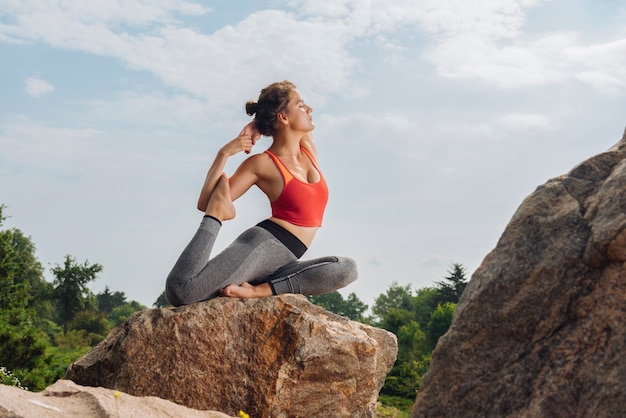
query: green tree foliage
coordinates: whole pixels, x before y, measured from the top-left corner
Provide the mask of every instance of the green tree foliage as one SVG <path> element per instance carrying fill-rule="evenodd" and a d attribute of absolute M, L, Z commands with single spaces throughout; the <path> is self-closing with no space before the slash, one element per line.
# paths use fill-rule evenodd
<path fill-rule="evenodd" d="M 98 311 L 100 315 L 106 316 L 106 320 L 110 330 L 111 328 L 119 325 L 128 319 L 133 313 L 147 309 L 147 307 L 134 300 L 129 302 L 124 292 L 119 291 L 113 292 L 110 291 L 108 286 L 106 286 L 104 291 L 96 295 L 96 298 L 98 302 Z M 164 297 L 164 292 L 162 296 Z"/>
<path fill-rule="evenodd" d="M 135 312 L 138 312 L 131 305 L 125 304 L 114 309 L 109 316 L 114 326 L 119 325 L 124 322 Z"/>
<path fill-rule="evenodd" d="M 466 285 L 465 270 L 461 264 L 454 263 L 442 281 L 436 282 L 436 286 L 423 288 L 413 292 L 410 285 L 402 286 L 395 282 L 389 287 L 385 293 L 376 298 L 372 310 L 374 325 L 394 333 L 398 340 L 398 354 L 397 361 L 388 375 L 381 392 L 383 396 L 414 400 L 417 390 L 421 387 L 422 377 L 429 368 L 432 351 L 438 340 L 449 328 L 456 305 Z"/>
<path fill-rule="evenodd" d="M 458 303 L 467 284 L 466 272 L 464 267 L 458 263 L 454 263 L 448 271 L 448 275 L 443 280 L 436 283 L 436 287 L 438 296 L 437 304 L 444 304 L 448 302 L 456 304 Z"/>
<path fill-rule="evenodd" d="M 401 398 L 414 401 L 418 390 L 421 386 L 422 376 L 428 368 L 429 362 L 423 368 L 421 363 L 416 361 L 397 361 L 386 377 L 385 383 L 381 391 L 383 395 Z"/>
<path fill-rule="evenodd" d="M 381 392 L 384 396 L 414 400 L 416 392 L 421 384 L 421 375 L 428 369 L 430 352 L 424 327 L 420 323 L 418 318 L 425 316 L 425 312 L 432 303 L 429 298 L 434 292 L 424 291 L 415 296 L 410 285 L 402 286 L 395 282 L 390 285 L 385 293 L 378 296 L 372 309 L 375 325 L 394 333 L 398 340 L 398 356 L 396 362 L 387 377 Z"/>
<path fill-rule="evenodd" d="M 34 254 L 34 246 L 29 238 L 24 236 L 18 229 L 0 230 L 0 365 L 11 371 L 25 386 L 37 388 L 38 384 L 25 376 L 25 371 L 44 367 L 47 359 L 45 354 L 49 344 L 46 334 L 35 326 L 35 314 L 33 309 L 29 307 L 32 286 L 41 281 L 42 269 Z M 0 227 L 6 218 L 3 212 L 5 206 L 0 204 Z"/>
<path fill-rule="evenodd" d="M 363 315 L 368 308 L 369 307 L 357 297 L 355 293 L 350 293 L 346 300 L 338 291 L 325 294 L 308 296 L 309 301 L 329 311 L 348 318 L 355 321 L 364 322 L 365 320 Z"/>
<path fill-rule="evenodd" d="M 367 322 L 364 313 L 368 310 L 368 305 L 359 299 L 355 293 L 351 292 L 348 296 L 345 301 L 344 311 L 342 315 L 352 320 L 362 322 Z"/>
<path fill-rule="evenodd" d="M 158 297 L 156 301 L 154 302 L 153 307 L 160 308 L 169 307 L 167 306 L 172 306 L 169 302 L 167 298 L 166 293 L 164 290 Z"/>
<path fill-rule="evenodd" d="M 97 274 L 102 271 L 102 266 L 99 264 L 88 265 L 88 261 L 81 265 L 76 263 L 75 259 L 69 255 L 66 255 L 63 267 L 57 264 L 52 270 L 55 277 L 54 282 L 54 289 L 53 296 L 56 302 L 59 321 L 66 331 L 69 324 L 77 313 L 86 309 L 93 300 L 93 295 L 86 285 L 90 282 L 96 279 Z"/>
<path fill-rule="evenodd" d="M 390 320 L 386 317 L 391 314 L 397 316 L 402 315 L 401 312 L 412 312 L 414 307 L 412 293 L 410 285 L 400 286 L 395 280 L 390 286 L 385 293 L 380 295 L 375 299 L 375 303 L 372 307 L 373 318 L 372 318 L 374 325 L 390 330 L 384 326 L 384 322 L 395 323 L 395 320 Z"/>
<path fill-rule="evenodd" d="M 415 321 L 422 325 L 427 324 L 431 317 L 431 315 L 438 305 L 438 292 L 436 288 L 432 287 L 425 287 L 415 291 L 414 302 Z"/>
<path fill-rule="evenodd" d="M 105 337 L 111 329 L 111 325 L 104 313 L 92 311 L 93 310 L 86 310 L 77 313 L 68 325 L 68 330 L 78 330 L 76 331 L 84 330 L 88 336 L 89 345 L 95 345 Z"/>
<path fill-rule="evenodd" d="M 413 321 L 415 316 L 414 312 L 407 310 L 399 308 L 391 308 L 382 319 L 379 323 L 378 326 L 391 332 L 397 335 L 402 327 Z"/>
<path fill-rule="evenodd" d="M 39 287 L 39 283 L 42 282 L 43 270 L 41 265 L 35 256 L 35 247 L 30 238 L 23 235 L 19 229 L 0 230 L 0 309 L 26 308 L 32 298 L 31 291 L 33 287 Z M 4 213 L 5 206 L 0 204 L 0 228 L 8 217 Z"/>
<path fill-rule="evenodd" d="M 337 291 L 335 291 L 330 293 L 318 295 L 311 295 L 307 297 L 309 301 L 331 312 L 339 314 L 339 312 L 343 309 L 344 301 L 343 296 Z"/>
<path fill-rule="evenodd" d="M 438 305 L 436 309 L 432 312 L 430 320 L 427 325 L 427 333 L 430 344 L 433 349 L 440 337 L 446 333 L 450 326 L 454 312 L 456 308 L 456 304 L 447 302 L 442 305 Z"/>
<path fill-rule="evenodd" d="M 147 307 L 135 301 L 131 301 L 130 303 L 126 303 L 115 308 L 111 312 L 108 316 L 109 320 L 113 326 L 117 326 L 121 324 L 127 320 L 133 313 L 147 309 Z"/>
<path fill-rule="evenodd" d="M 420 354 L 428 351 L 428 346 L 426 334 L 423 331 L 418 323 L 412 320 L 407 323 L 407 324 L 400 326 L 396 335 L 398 340 L 398 346 L 403 348 L 398 352 L 398 358 L 405 361 L 414 361 L 419 360 Z"/>
<path fill-rule="evenodd" d="M 35 327 L 32 318 L 32 313 L 27 310 L 14 307 L 9 309 L 0 309 L 0 364 L 15 372 L 18 369 L 31 368 L 38 367 L 44 359 L 46 350 L 49 343 L 46 335 Z"/>
<path fill-rule="evenodd" d="M 109 314 L 113 309 L 125 304 L 126 302 L 126 296 L 124 292 L 118 291 L 111 293 L 109 288 L 110 287 L 106 286 L 104 291 L 96 295 L 97 302 L 98 306 L 98 311 L 105 314 Z"/>

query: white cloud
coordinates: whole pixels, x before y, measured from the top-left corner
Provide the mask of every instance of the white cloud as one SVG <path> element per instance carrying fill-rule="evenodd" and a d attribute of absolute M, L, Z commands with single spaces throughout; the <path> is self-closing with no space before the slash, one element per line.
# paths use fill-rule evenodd
<path fill-rule="evenodd" d="M 203 100 L 187 95 L 180 95 L 168 96 L 157 93 L 142 95 L 132 92 L 125 92 L 118 95 L 115 99 L 91 101 L 83 104 L 84 108 L 89 111 L 84 115 L 82 120 L 97 126 L 114 126 L 122 121 L 122 126 L 131 123 L 135 126 L 139 126 L 154 129 L 191 132 L 198 133 L 205 133 L 209 121 L 214 122 L 220 119 L 211 113 Z"/>
<path fill-rule="evenodd" d="M 546 115 L 529 113 L 523 114 L 520 113 L 516 114 L 511 114 L 503 116 L 499 121 L 500 125 L 508 129 L 518 131 L 539 130 L 543 131 L 553 129 L 550 119 Z"/>
<path fill-rule="evenodd" d="M 471 8 L 455 8 L 448 10 L 445 6 L 436 9 L 437 13 L 431 13 L 420 23 L 432 34 L 435 43 L 424 55 L 435 64 L 440 75 L 457 78 L 477 78 L 500 87 L 511 88 L 579 81 L 604 90 L 623 89 L 626 85 L 626 38 L 586 45 L 577 31 L 544 33 L 533 37 L 523 32 L 527 8 L 539 6 L 539 1 L 494 1 L 471 2 Z M 457 0 L 443 3 L 449 6 Z"/>
<path fill-rule="evenodd" d="M 25 80 L 25 86 L 27 94 L 34 97 L 40 97 L 44 94 L 48 93 L 54 90 L 54 86 L 46 81 L 42 79 L 33 77 L 30 77 Z"/>
<path fill-rule="evenodd" d="M 47 43 L 55 47 L 77 50 L 121 59 L 133 68 L 152 72 L 168 84 L 180 88 L 205 99 L 215 108 L 224 105 L 224 101 L 233 100 L 226 104 L 242 106 L 242 100 L 250 99 L 249 92 L 258 90 L 261 86 L 277 79 L 291 78 L 321 93 L 358 91 L 350 82 L 350 74 L 355 61 L 345 49 L 348 27 L 321 21 L 303 21 L 284 11 L 270 10 L 259 11 L 246 17 L 235 26 L 226 26 L 212 34 L 205 34 L 178 24 L 167 17 L 166 11 L 150 10 L 146 18 L 133 24 L 152 23 L 155 27 L 137 34 L 126 31 L 121 25 L 130 23 L 122 12 L 112 14 L 97 8 L 90 8 L 89 19 L 82 17 L 78 3 L 72 3 L 64 9 L 54 5 L 47 8 L 24 5 L 8 11 L 14 13 L 13 24 L 0 25 L 0 37 L 12 37 L 16 40 Z M 323 68 L 325 71 L 311 72 L 310 68 Z M 131 6 L 144 4 L 140 2 L 130 2 Z M 135 13 L 130 6 L 126 13 Z"/>
<path fill-rule="evenodd" d="M 609 91 L 626 87 L 626 39 L 593 45 L 584 45 L 576 32 L 563 32 L 545 35 L 535 40 L 526 42 L 520 41 L 509 45 L 499 46 L 497 42 L 469 35 L 448 40 L 431 50 L 428 55 L 442 75 L 450 77 L 477 78 L 504 88 L 517 88 L 536 85 L 557 84 L 574 81 L 583 82 L 599 89 Z"/>
<path fill-rule="evenodd" d="M 42 2 L 38 0 L 4 0 L 0 6 L 0 10 L 9 15 L 15 15 L 24 27 L 28 27 L 29 18 L 43 15 L 58 16 L 70 16 L 71 20 L 87 24 L 108 23 L 115 25 L 125 24 L 126 25 L 144 27 L 150 23 L 176 22 L 176 14 L 185 15 L 203 15 L 209 13 L 210 9 L 192 1 L 180 0 L 122 0 L 95 1 L 87 2 L 79 0 L 65 0 L 61 2 Z M 54 26 L 54 21 L 48 27 Z"/>
<path fill-rule="evenodd" d="M 423 55 L 434 65 L 441 76 L 456 78 L 476 78 L 503 88 L 577 81 L 603 89 L 623 89 L 626 85 L 626 39 L 585 45 L 576 32 L 548 33 L 531 37 L 523 31 L 528 9 L 542 5 L 539 0 L 478 0 L 470 2 L 462 0 L 331 1 L 293 0 L 285 3 L 298 14 L 283 10 L 261 10 L 249 15 L 233 26 L 225 26 L 210 35 L 187 27 L 176 19 L 176 15 L 201 15 L 211 12 L 198 3 L 180 0 L 114 2 L 106 6 L 74 0 L 63 3 L 10 2 L 0 7 L 4 14 L 12 17 L 12 23 L 0 25 L 0 39 L 19 41 L 44 42 L 56 47 L 79 50 L 120 59 L 133 68 L 152 72 L 166 82 L 207 100 L 214 109 L 225 104 L 238 105 L 261 86 L 277 79 L 289 78 L 307 86 L 321 96 L 336 94 L 358 96 L 367 91 L 367 85 L 360 89 L 353 79 L 359 63 L 350 52 L 353 42 L 370 35 L 383 42 L 374 43 L 387 58 L 393 59 L 404 46 L 393 35 L 400 30 L 413 27 L 430 37 L 430 46 Z M 142 28 L 141 34 L 128 31 L 128 27 Z M 317 72 L 307 71 L 311 68 L 320 68 Z"/>
<path fill-rule="evenodd" d="M 323 19 L 339 21 L 351 28 L 350 36 L 383 35 L 408 26 L 418 27 L 430 37 L 431 45 L 424 53 L 424 57 L 433 63 L 441 76 L 455 78 L 475 78 L 503 88 L 513 88 L 569 82 L 581 82 L 603 90 L 620 90 L 626 87 L 626 38 L 586 44 L 575 30 L 531 35 L 524 31 L 528 10 L 541 7 L 545 0 L 398 0 L 391 2 L 384 0 L 374 0 L 367 2 L 352 0 L 335 1 L 331 0 L 295 0 L 287 3 L 314 19 Z M 391 51 L 392 41 L 386 41 L 385 46 Z"/>
<path fill-rule="evenodd" d="M 5 124 L 0 132 L 0 146 L 3 150 L 2 157 L 8 165 L 15 163 L 23 164 L 32 168 L 48 170 L 60 173 L 66 173 L 76 169 L 75 165 L 83 162 L 87 164 L 98 160 L 98 154 L 90 150 L 94 141 L 102 133 L 94 129 L 61 128 L 43 125 L 24 117 L 17 117 L 12 121 Z"/>

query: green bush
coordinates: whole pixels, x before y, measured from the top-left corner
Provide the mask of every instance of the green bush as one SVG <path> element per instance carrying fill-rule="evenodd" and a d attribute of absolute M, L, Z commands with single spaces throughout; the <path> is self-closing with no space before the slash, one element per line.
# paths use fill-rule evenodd
<path fill-rule="evenodd" d="M 30 315 L 26 310 L 20 309 L 13 309 L 9 310 L 0 310 L 0 364 L 10 370 L 16 371 L 17 369 L 38 367 L 43 359 L 45 351 L 49 344 L 48 338 L 44 333 L 33 326 Z"/>
<path fill-rule="evenodd" d="M 10 370 L 6 369 L 6 367 L 0 367 L 0 382 L 4 385 L 12 386 L 27 390 L 27 388 L 22 385 L 18 377 L 12 374 Z"/>

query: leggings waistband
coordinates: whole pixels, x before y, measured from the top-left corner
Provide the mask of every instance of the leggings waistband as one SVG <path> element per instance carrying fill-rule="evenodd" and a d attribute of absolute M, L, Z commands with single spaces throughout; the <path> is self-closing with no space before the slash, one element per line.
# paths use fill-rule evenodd
<path fill-rule="evenodd" d="M 297 259 L 301 258 L 307 249 L 306 245 L 293 234 L 281 226 L 267 219 L 257 224 L 257 226 L 263 228 L 269 232 L 292 252 Z"/>

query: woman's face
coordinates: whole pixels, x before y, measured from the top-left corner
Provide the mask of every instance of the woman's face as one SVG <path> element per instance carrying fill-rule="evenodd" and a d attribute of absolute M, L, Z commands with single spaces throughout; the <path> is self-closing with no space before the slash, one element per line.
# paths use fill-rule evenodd
<path fill-rule="evenodd" d="M 305 103 L 297 90 L 293 90 L 290 95 L 290 99 L 285 113 L 289 121 L 289 126 L 294 130 L 303 131 L 307 132 L 313 130 L 314 126 L 311 113 L 312 113 L 313 109 Z"/>

